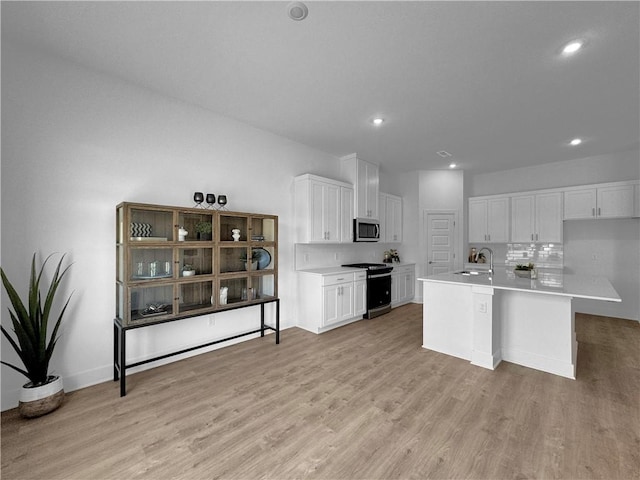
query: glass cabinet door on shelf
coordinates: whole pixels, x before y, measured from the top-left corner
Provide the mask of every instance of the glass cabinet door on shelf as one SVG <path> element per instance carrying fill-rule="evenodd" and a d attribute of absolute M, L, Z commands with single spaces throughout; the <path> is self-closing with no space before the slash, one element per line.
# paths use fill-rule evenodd
<path fill-rule="evenodd" d="M 219 269 L 220 273 L 229 273 L 246 271 L 250 266 L 248 258 L 252 254 L 248 254 L 249 249 L 246 247 L 219 247 Z"/>
<path fill-rule="evenodd" d="M 251 279 L 251 285 L 253 289 L 253 299 L 263 299 L 277 296 L 276 295 L 275 280 L 275 276 L 272 274 L 264 274 L 266 275 L 253 276 Z"/>
<path fill-rule="evenodd" d="M 254 242 L 274 242 L 276 237 L 276 225 L 275 218 L 271 217 L 270 218 L 252 217 L 251 222 L 251 236 L 250 240 Z"/>
<path fill-rule="evenodd" d="M 130 220 L 128 230 L 129 240 L 142 242 L 145 241 L 151 242 L 158 241 L 173 241 L 173 213 L 170 211 L 147 209 L 131 208 L 130 213 Z"/>
<path fill-rule="evenodd" d="M 125 272 L 124 247 L 118 243 L 116 246 L 116 282 L 125 282 Z"/>
<path fill-rule="evenodd" d="M 197 282 L 181 283 L 179 286 L 179 300 L 178 309 L 179 313 L 183 313 L 195 310 L 210 308 L 215 305 L 215 300 L 213 296 L 213 285 L 212 281 L 204 281 L 202 282 Z"/>
<path fill-rule="evenodd" d="M 178 215 L 178 228 L 183 230 L 178 230 L 178 241 L 211 241 L 213 237 L 213 217 L 212 213 L 203 212 L 202 213 L 184 212 L 180 212 Z"/>
<path fill-rule="evenodd" d="M 173 251 L 169 248 L 132 248 L 130 251 L 130 280 L 151 280 L 165 278 L 169 278 L 173 276 Z"/>
<path fill-rule="evenodd" d="M 139 323 L 153 322 L 173 314 L 173 308 L 174 290 L 173 285 L 162 285 L 160 286 L 140 286 L 130 288 L 130 322 L 134 324 Z"/>
<path fill-rule="evenodd" d="M 209 275 L 213 273 L 213 248 L 180 248 L 178 251 L 178 263 L 180 270 L 180 277 L 186 277 L 196 275 Z"/>
<path fill-rule="evenodd" d="M 247 301 L 252 298 L 252 292 L 249 287 L 248 282 L 248 277 L 237 277 L 235 278 L 231 278 L 221 279 L 219 282 L 219 306 Z"/>
<path fill-rule="evenodd" d="M 224 215 L 220 214 L 219 219 L 220 224 L 219 231 L 219 240 L 222 242 L 247 241 L 248 225 L 248 219 L 246 216 L 232 215 Z"/>

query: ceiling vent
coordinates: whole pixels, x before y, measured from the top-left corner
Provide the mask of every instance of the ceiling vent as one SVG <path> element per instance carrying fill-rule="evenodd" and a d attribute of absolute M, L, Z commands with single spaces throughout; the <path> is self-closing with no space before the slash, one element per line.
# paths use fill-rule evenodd
<path fill-rule="evenodd" d="M 447 158 L 452 156 L 449 152 L 442 150 L 437 152 L 436 152 L 439 156 L 443 158 Z"/>
<path fill-rule="evenodd" d="M 292 2 L 287 6 L 288 15 L 292 20 L 299 21 L 304 20 L 308 15 L 308 8 L 304 3 L 300 2 Z"/>

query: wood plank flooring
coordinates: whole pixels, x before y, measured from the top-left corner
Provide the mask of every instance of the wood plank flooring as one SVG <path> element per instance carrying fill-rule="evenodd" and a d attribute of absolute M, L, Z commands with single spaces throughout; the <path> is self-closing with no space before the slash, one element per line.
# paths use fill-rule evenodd
<path fill-rule="evenodd" d="M 69 393 L 61 409 L 40 419 L 24 420 L 14 410 L 2 413 L 1 476 L 6 479 L 459 479 L 639 479 L 640 471 L 640 325 L 636 322 L 579 314 L 576 320 L 579 344 L 576 381 L 503 362 L 495 371 L 484 370 L 463 360 L 421 349 L 421 305 L 407 305 L 377 319 L 362 321 L 317 336 L 295 327 L 282 332 L 281 345 L 275 346 L 271 335 L 129 376 L 127 397 L 119 398 L 118 383 L 110 382 Z"/>

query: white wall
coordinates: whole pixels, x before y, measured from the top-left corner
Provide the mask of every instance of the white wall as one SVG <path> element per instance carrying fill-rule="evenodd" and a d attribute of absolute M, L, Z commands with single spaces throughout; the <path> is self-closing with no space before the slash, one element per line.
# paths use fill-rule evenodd
<path fill-rule="evenodd" d="M 426 277 L 427 247 L 427 241 L 424 235 L 424 211 L 452 211 L 457 213 L 458 217 L 456 236 L 456 248 L 455 248 L 457 267 L 461 266 L 464 238 L 464 226 L 466 222 L 464 211 L 464 171 L 440 170 L 418 172 L 419 185 L 418 204 L 418 225 L 419 229 L 417 235 L 419 239 L 420 261 L 417 271 L 418 277 Z M 422 285 L 420 284 L 416 290 L 416 301 L 422 301 Z"/>
<path fill-rule="evenodd" d="M 564 265 L 567 272 L 586 275 L 602 275 L 607 277 L 622 298 L 622 304 L 581 300 L 574 301 L 577 311 L 587 313 L 639 320 L 640 312 L 640 226 L 638 218 L 578 221 L 572 220 L 564 222 Z M 638 179 L 640 175 L 640 152 L 635 150 L 576 160 L 552 163 L 544 165 L 510 170 L 474 176 L 470 179 L 467 193 L 472 196 L 514 192 L 540 189 Z M 595 252 L 596 260 L 592 258 Z"/>
<path fill-rule="evenodd" d="M 73 265 L 64 290 L 75 291 L 63 333 L 52 362 L 52 371 L 64 375 L 65 389 L 72 390 L 111 379 L 115 288 L 115 206 L 122 201 L 192 206 L 193 191 L 228 194 L 229 209 L 280 215 L 279 288 L 283 328 L 295 324 L 293 302 L 295 297 L 292 178 L 305 172 L 334 177 L 340 172 L 337 158 L 251 127 L 22 46 L 2 42 L 2 267 L 19 287 L 26 285 L 31 253 L 68 252 Z M 214 327 L 203 317 L 142 329 L 128 336 L 128 356 L 132 361 L 221 337 L 258 321 L 260 311 L 255 307 L 217 315 Z M 2 366 L 2 410 L 17 406 L 17 391 L 26 379 Z M 2 338 L 2 359 L 17 361 L 8 343 Z M 7 298 L 3 291 L 2 324 L 8 325 Z"/>

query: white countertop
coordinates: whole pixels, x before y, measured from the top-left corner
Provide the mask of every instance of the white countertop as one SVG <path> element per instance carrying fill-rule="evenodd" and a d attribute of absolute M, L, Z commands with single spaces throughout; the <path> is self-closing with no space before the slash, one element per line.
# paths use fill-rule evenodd
<path fill-rule="evenodd" d="M 537 293 L 616 302 L 621 302 L 621 298 L 606 277 L 567 274 L 554 270 L 548 271 L 540 270 L 536 280 L 516 277 L 511 269 L 497 268 L 495 274 L 466 275 L 456 274 L 452 272 L 440 274 L 418 279 L 420 281 L 427 282 L 450 283 L 454 284 L 488 286 L 498 289 Z"/>
<path fill-rule="evenodd" d="M 347 267 L 335 266 L 330 267 L 326 267 L 316 268 L 312 269 L 298 270 L 298 273 L 312 274 L 319 275 L 327 275 L 344 273 L 365 271 L 367 269 L 361 268 Z"/>

